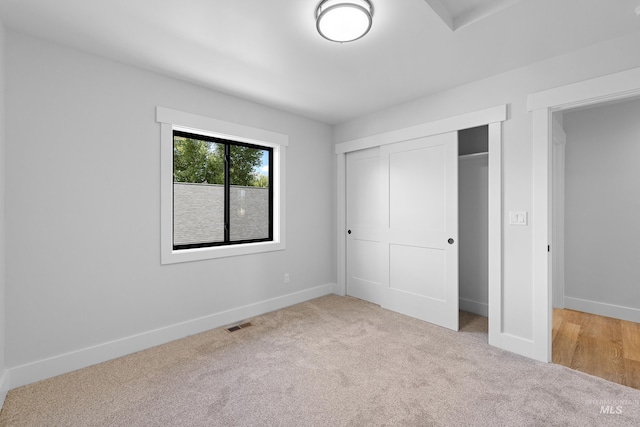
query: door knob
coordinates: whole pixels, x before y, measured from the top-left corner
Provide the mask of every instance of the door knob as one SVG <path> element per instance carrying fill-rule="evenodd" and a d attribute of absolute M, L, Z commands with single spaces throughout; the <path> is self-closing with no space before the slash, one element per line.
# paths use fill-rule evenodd
<path fill-rule="evenodd" d="M 348 234 L 351 234 L 351 230 L 348 230 Z"/>
<path fill-rule="evenodd" d="M 449 244 L 453 244 L 454 243 L 454 239 L 453 238 L 449 238 L 448 241 Z"/>

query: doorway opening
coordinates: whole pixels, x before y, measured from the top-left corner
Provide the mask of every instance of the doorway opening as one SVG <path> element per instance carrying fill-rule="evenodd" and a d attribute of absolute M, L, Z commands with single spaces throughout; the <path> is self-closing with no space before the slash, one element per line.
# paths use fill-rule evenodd
<path fill-rule="evenodd" d="M 488 125 L 460 130 L 458 134 L 458 197 L 459 275 L 459 322 L 461 331 L 477 332 L 488 334 L 489 295 L 488 270 L 489 266 L 488 249 L 488 160 L 489 154 Z"/>
<path fill-rule="evenodd" d="M 527 110 L 533 113 L 533 205 L 532 214 L 534 218 L 532 241 L 533 245 L 532 261 L 533 297 L 533 335 L 531 357 L 544 362 L 551 362 L 552 338 L 552 261 L 551 250 L 553 218 L 552 213 L 551 171 L 552 129 L 552 112 L 567 110 L 640 96 L 640 68 L 633 69 L 562 86 L 528 95 Z"/>
<path fill-rule="evenodd" d="M 552 317 L 552 361 L 624 385 L 640 388 L 640 347 L 636 343 L 640 332 L 640 292 L 637 286 L 640 268 L 635 258 L 640 251 L 640 227 L 634 226 L 640 210 L 636 195 L 640 171 L 638 167 L 640 126 L 637 121 L 640 110 L 640 100 L 631 98 L 556 112 L 552 116 L 552 140 L 551 155 L 552 177 L 551 192 L 552 244 L 551 267 L 553 310 Z"/>

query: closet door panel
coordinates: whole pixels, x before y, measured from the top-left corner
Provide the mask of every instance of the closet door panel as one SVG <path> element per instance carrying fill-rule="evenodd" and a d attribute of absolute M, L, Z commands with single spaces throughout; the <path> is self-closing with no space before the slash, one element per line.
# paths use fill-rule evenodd
<path fill-rule="evenodd" d="M 458 152 L 457 131 L 398 143 L 380 147 L 383 207 L 381 246 L 382 252 L 381 266 L 382 306 L 386 308 L 455 330 L 458 330 L 458 194 L 457 181 Z"/>

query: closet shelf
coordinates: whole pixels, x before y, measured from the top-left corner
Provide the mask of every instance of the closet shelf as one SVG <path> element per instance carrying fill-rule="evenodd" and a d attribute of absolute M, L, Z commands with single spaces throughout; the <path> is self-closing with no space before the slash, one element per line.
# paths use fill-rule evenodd
<path fill-rule="evenodd" d="M 474 153 L 462 155 L 459 155 L 459 159 L 471 158 L 478 157 L 488 156 L 488 152 L 480 152 L 478 153 Z"/>

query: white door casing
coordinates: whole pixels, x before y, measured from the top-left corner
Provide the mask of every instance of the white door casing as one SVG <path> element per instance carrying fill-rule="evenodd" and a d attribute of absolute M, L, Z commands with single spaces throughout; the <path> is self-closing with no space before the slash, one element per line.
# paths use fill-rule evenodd
<path fill-rule="evenodd" d="M 553 142 L 552 165 L 552 208 L 553 209 L 551 246 L 553 250 L 551 253 L 551 265 L 550 269 L 554 286 L 552 297 L 553 299 L 553 307 L 558 308 L 565 308 L 564 297 L 565 266 L 564 259 L 564 227 L 565 215 L 564 210 L 565 190 L 565 149 L 567 136 L 558 120 L 554 117 L 552 121 L 552 138 Z"/>
<path fill-rule="evenodd" d="M 546 362 L 551 362 L 552 314 L 552 278 L 550 273 L 551 261 L 547 248 L 552 238 L 553 218 L 552 201 L 552 157 L 553 131 L 552 113 L 579 107 L 588 106 L 640 96 L 640 68 L 632 69 L 539 92 L 529 95 L 527 101 L 527 110 L 533 113 L 533 176 L 534 180 L 533 215 L 536 219 L 533 231 L 533 300 L 534 330 L 532 358 Z"/>

